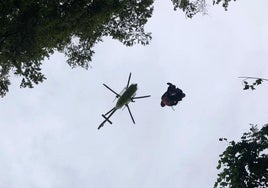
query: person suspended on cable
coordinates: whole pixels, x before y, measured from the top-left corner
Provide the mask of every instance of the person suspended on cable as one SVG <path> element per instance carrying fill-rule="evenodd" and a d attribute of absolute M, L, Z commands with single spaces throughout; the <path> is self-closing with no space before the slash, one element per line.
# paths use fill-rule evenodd
<path fill-rule="evenodd" d="M 170 83 L 168 83 L 166 84 L 170 87 L 168 87 L 166 92 L 162 95 L 161 99 L 161 103 L 160 104 L 162 107 L 167 106 L 173 106 L 177 105 L 179 101 L 180 101 L 186 96 L 181 89 L 178 88 L 174 85 Z"/>

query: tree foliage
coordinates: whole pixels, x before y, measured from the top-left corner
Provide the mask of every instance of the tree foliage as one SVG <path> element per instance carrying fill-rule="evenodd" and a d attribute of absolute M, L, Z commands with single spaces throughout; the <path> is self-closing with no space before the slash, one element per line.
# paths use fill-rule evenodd
<path fill-rule="evenodd" d="M 222 169 L 222 172 L 218 174 L 218 178 L 214 186 L 215 188 L 218 187 L 243 188 L 256 187 L 263 188 L 268 187 L 268 156 L 267 152 L 268 146 L 268 123 L 259 130 L 256 125 L 251 127 L 250 132 L 244 133 L 239 142 L 231 141 L 225 151 L 220 155 L 220 159 L 218 163 L 217 169 Z M 226 141 L 226 138 L 221 138 L 220 141 Z"/>
<path fill-rule="evenodd" d="M 213 0 L 213 5 L 216 4 L 222 4 L 222 5 L 226 11 L 227 9 L 228 11 L 229 2 L 233 1 L 237 1 L 235 0 Z"/>
<path fill-rule="evenodd" d="M 151 36 L 149 32 L 145 32 L 144 27 L 148 19 L 152 16 L 154 0 L 83 0 L 79 1 L 73 0 L 2 0 L 0 4 L 0 97 L 6 96 L 10 82 L 9 78 L 12 73 L 22 78 L 20 87 L 28 87 L 30 88 L 46 79 L 41 70 L 42 61 L 47 58 L 56 51 L 63 52 L 68 58 L 67 63 L 73 68 L 79 66 L 87 69 L 94 53 L 93 47 L 105 37 L 109 37 L 118 40 L 128 47 L 139 43 L 145 46 L 151 40 Z M 171 0 L 175 10 L 179 9 L 185 12 L 187 17 L 191 18 L 199 12 L 203 11 L 206 4 L 205 0 Z M 221 0 L 215 1 L 220 4 Z"/>
<path fill-rule="evenodd" d="M 192 18 L 195 15 L 200 12 L 205 12 L 206 2 L 205 0 L 197 0 L 193 1 L 185 0 L 172 0 L 172 2 L 174 6 L 174 10 L 180 9 L 185 13 L 188 18 Z"/>
<path fill-rule="evenodd" d="M 102 37 L 109 36 L 120 41 L 125 45 L 130 46 L 136 43 L 147 44 L 151 38 L 150 33 L 144 32 L 144 26 L 148 19 L 152 14 L 153 8 L 152 4 L 154 0 L 142 0 L 138 1 L 130 0 L 85 0 L 81 1 L 69 0 L 52 0 L 48 1 L 34 0 L 6 0 L 0 2 L 0 85 L 0 95 L 3 96 L 8 92 L 9 78 L 10 71 L 17 75 L 22 77 L 21 87 L 33 87 L 33 83 L 37 84 L 46 78 L 41 72 L 41 61 L 56 51 L 64 52 L 68 58 L 67 63 L 72 67 L 80 66 L 88 69 L 88 63 L 91 59 L 94 52 L 92 49 L 97 42 L 101 41 Z"/>

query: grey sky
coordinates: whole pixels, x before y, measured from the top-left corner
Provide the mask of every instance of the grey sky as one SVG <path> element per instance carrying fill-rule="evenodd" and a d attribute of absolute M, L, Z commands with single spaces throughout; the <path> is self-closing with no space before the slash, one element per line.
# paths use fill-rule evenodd
<path fill-rule="evenodd" d="M 186 19 L 182 12 L 174 12 L 170 2 L 156 2 L 153 17 L 149 20 L 146 29 L 152 32 L 153 40 L 149 46 L 135 46 L 130 48 L 110 39 L 96 45 L 91 69 L 85 70 L 80 68 L 72 69 L 65 63 L 65 57 L 61 54 L 56 54 L 44 63 L 43 70 L 48 80 L 32 89 L 18 89 L 19 79 L 13 78 L 13 83 L 7 96 L 0 100 L 0 187 L 11 188 L 91 188 L 119 188 L 123 187 L 132 188 L 164 187 L 173 188 L 212 187 L 216 179 L 218 155 L 223 151 L 226 145 L 218 141 L 219 136 L 237 140 L 247 130 L 250 123 L 262 125 L 267 122 L 268 109 L 266 99 L 268 95 L 268 84 L 264 83 L 253 92 L 243 91 L 239 76 L 249 76 L 268 77 L 267 51 L 268 47 L 268 14 L 266 10 L 268 1 L 264 0 L 254 1 L 244 0 L 231 3 L 227 13 L 219 6 L 208 7 L 208 16 L 199 15 L 191 19 Z M 132 72 L 132 83 L 138 83 L 137 95 L 152 94 L 151 98 L 141 100 L 129 105 L 137 125 L 133 125 L 127 111 L 118 110 L 111 119 L 113 123 L 112 127 L 108 124 L 98 131 L 97 127 L 103 120 L 101 115 L 114 106 L 114 95 L 101 85 L 105 83 L 119 93 L 126 84 L 129 72 Z M 173 82 L 186 93 L 186 97 L 174 110 L 160 107 L 160 98 L 167 87 L 166 82 Z"/>

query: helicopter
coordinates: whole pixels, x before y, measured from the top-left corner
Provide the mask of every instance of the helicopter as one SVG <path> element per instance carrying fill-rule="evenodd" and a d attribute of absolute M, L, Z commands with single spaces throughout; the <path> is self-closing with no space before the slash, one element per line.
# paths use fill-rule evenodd
<path fill-rule="evenodd" d="M 136 102 L 133 100 L 138 99 L 150 97 L 150 95 L 135 97 L 137 89 L 137 84 L 130 84 L 131 74 L 131 72 L 130 72 L 126 86 L 120 94 L 119 94 L 105 84 L 103 84 L 105 87 L 116 95 L 117 101 L 115 107 L 114 107 L 106 113 L 104 114 L 102 114 L 102 116 L 105 120 L 99 125 L 98 129 L 99 129 L 104 126 L 105 122 L 109 122 L 111 125 L 112 123 L 109 118 L 119 109 L 120 109 L 123 107 L 127 107 L 129 114 L 132 120 L 133 124 L 135 124 L 135 121 L 129 107 L 129 103 L 132 102 Z"/>

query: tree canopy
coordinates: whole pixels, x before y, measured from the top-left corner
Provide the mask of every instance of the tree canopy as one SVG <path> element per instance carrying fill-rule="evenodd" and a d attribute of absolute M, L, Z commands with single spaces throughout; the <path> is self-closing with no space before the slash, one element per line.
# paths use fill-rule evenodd
<path fill-rule="evenodd" d="M 120 41 L 124 44 L 129 46 L 136 43 L 147 44 L 151 37 L 150 34 L 144 31 L 144 25 L 152 13 L 153 8 L 152 6 L 153 0 L 133 1 L 106 0 L 64 1 L 57 0 L 45 1 L 36 1 L 32 0 L 28 1 L 10 0 L 0 2 L 0 21 L 1 25 L 0 36 L 0 64 L 1 68 L 0 73 L 1 78 L 0 83 L 0 95 L 4 96 L 8 90 L 9 80 L 9 72 L 13 71 L 15 75 L 23 76 L 22 80 L 21 87 L 33 87 L 33 83 L 37 84 L 46 78 L 41 72 L 41 61 L 55 51 L 60 51 L 65 53 L 68 58 L 68 64 L 72 67 L 80 66 L 86 68 L 91 60 L 93 52 L 92 47 L 105 36 L 109 36 Z"/>
<path fill-rule="evenodd" d="M 218 174 L 218 178 L 213 187 L 220 187 L 241 188 L 256 187 L 263 188 L 268 187 L 268 155 L 267 151 L 268 145 L 268 123 L 259 130 L 256 126 L 252 126 L 249 132 L 243 134 L 240 141 L 236 142 L 230 140 L 229 145 L 226 149 L 220 156 L 219 165 L 218 163 L 217 169 L 222 169 L 222 172 Z M 221 138 L 220 141 L 228 140 L 225 138 Z"/>
<path fill-rule="evenodd" d="M 143 45 L 148 44 L 151 39 L 150 32 L 145 32 L 144 27 L 149 18 L 152 16 L 153 8 L 153 0 L 84 0 L 80 1 L 70 0 L 52 0 L 48 1 L 34 0 L 6 0 L 0 2 L 0 22 L 1 26 L 0 31 L 0 96 L 5 96 L 8 91 L 8 87 L 10 84 L 9 76 L 13 73 L 22 78 L 20 87 L 28 87 L 30 88 L 46 79 L 41 70 L 42 61 L 56 51 L 63 52 L 68 58 L 67 63 L 73 68 L 79 66 L 84 68 L 88 68 L 88 64 L 92 59 L 94 45 L 102 40 L 103 37 L 108 36 L 118 40 L 127 46 L 139 43 Z M 179 9 L 185 12 L 187 17 L 191 18 L 197 13 L 202 11 L 206 4 L 205 0 L 171 0 L 175 10 Z M 218 5 L 222 0 L 213 1 Z M 230 0 L 224 0 L 227 5 Z"/>

